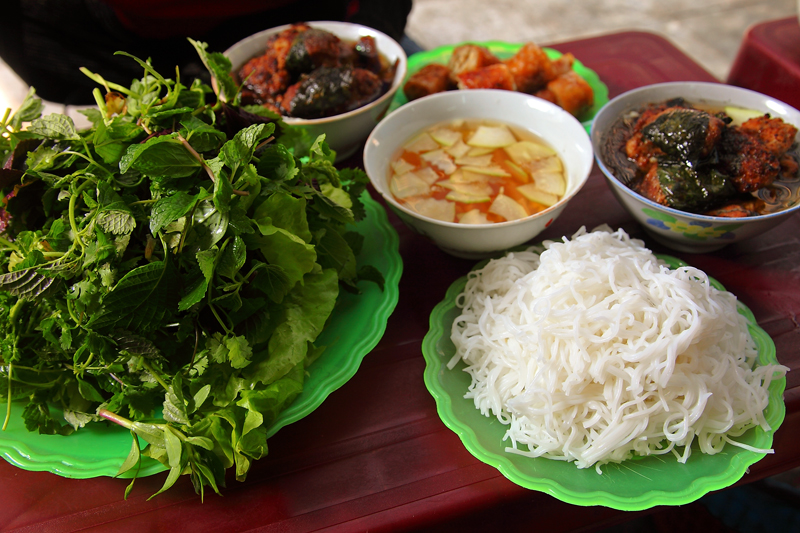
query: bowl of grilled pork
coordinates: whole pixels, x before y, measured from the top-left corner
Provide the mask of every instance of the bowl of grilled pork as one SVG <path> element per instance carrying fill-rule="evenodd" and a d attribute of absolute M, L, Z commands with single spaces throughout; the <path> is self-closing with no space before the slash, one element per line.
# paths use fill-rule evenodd
<path fill-rule="evenodd" d="M 400 44 L 387 35 L 370 27 L 346 22 L 319 21 L 286 25 L 261 31 L 240 41 L 223 53 L 232 63 L 232 75 L 241 86 L 241 104 L 249 106 L 256 105 L 281 115 L 286 123 L 304 128 L 313 136 L 324 135 L 330 148 L 336 152 L 336 161 L 342 161 L 357 151 L 385 113 L 406 74 L 407 58 Z"/>
<path fill-rule="evenodd" d="M 763 233 L 783 222 L 800 210 L 800 183 L 798 139 L 800 112 L 779 100 L 750 90 L 718 83 L 692 82 L 671 82 L 642 87 L 617 96 L 599 111 L 593 122 L 591 137 L 596 160 L 616 198 L 656 241 L 675 250 L 693 253 L 710 252 Z"/>

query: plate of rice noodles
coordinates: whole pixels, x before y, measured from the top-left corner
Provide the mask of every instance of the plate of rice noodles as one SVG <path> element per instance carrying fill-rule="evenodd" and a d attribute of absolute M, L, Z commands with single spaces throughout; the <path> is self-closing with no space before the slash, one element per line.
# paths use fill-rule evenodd
<path fill-rule="evenodd" d="M 659 505 L 682 505 L 737 482 L 751 465 L 772 451 L 773 434 L 784 420 L 785 366 L 779 365 L 773 340 L 758 326 L 751 311 L 712 277 L 673 257 L 652 254 L 641 241 L 606 226 L 588 232 L 583 228 L 570 238 L 546 242 L 479 263 L 468 275 L 454 282 L 431 314 L 429 331 L 423 341 L 426 386 L 434 397 L 441 420 L 458 435 L 469 452 L 516 484 L 580 506 L 601 505 L 621 510 L 640 510 Z"/>

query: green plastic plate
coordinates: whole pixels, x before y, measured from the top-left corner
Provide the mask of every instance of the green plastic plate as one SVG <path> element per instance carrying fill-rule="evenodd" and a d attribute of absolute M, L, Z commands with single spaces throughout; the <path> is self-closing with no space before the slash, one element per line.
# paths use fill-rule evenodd
<path fill-rule="evenodd" d="M 481 461 L 498 469 L 506 478 L 523 487 L 547 493 L 567 503 L 584 506 L 599 505 L 629 511 L 645 509 L 660 505 L 683 505 L 696 500 L 709 492 L 730 486 L 741 478 L 749 467 L 765 455 L 729 445 L 719 454 L 707 455 L 695 449 L 685 465 L 671 455 L 645 457 L 603 466 L 601 476 L 593 468 L 579 469 L 572 463 L 541 458 L 530 458 L 504 452 L 507 443 L 502 440 L 507 427 L 493 417 L 484 417 L 464 395 L 471 381 L 462 361 L 451 371 L 445 366 L 456 351 L 450 339 L 451 324 L 461 311 L 455 306 L 455 298 L 463 290 L 467 277 L 462 277 L 450 286 L 443 301 L 434 308 L 430 317 L 430 329 L 423 341 L 422 349 L 426 363 L 424 378 L 426 386 L 435 399 L 439 416 L 445 424 L 458 435 L 469 452 Z M 771 449 L 774 432 L 784 420 L 785 406 L 782 398 L 787 381 L 783 378 L 772 382 L 769 388 L 769 404 L 764 414 L 773 431 L 766 432 L 759 428 L 750 429 L 739 441 L 760 449 Z M 748 319 L 750 332 L 759 348 L 759 364 L 777 363 L 775 345 L 767 333 L 757 325 L 752 312 L 739 302 L 739 312 Z M 673 268 L 686 264 L 673 257 L 659 256 Z M 713 286 L 724 289 L 717 281 L 712 279 Z"/>
<path fill-rule="evenodd" d="M 580 118 L 586 130 L 590 132 L 593 118 L 603 105 L 608 102 L 608 88 L 594 71 L 584 66 L 577 58 L 573 64 L 573 70 L 587 81 L 594 91 L 594 105 Z M 408 59 L 407 70 L 407 78 L 424 66 L 433 63 L 447 63 L 453 51 L 460 44 L 453 44 L 412 54 Z M 474 42 L 469 43 L 485 46 L 499 58 L 504 59 L 512 56 L 522 47 L 524 43 L 511 43 L 496 41 Z M 389 113 L 408 102 L 401 86 L 395 95 L 389 108 Z M 544 48 L 544 50 L 551 59 L 559 58 L 562 54 L 554 49 Z"/>
<path fill-rule="evenodd" d="M 358 295 L 342 292 L 329 322 L 316 344 L 328 346 L 323 355 L 310 366 L 303 391 L 269 428 L 267 433 L 270 437 L 283 427 L 299 420 L 315 410 L 329 394 L 343 385 L 355 374 L 365 355 L 371 351 L 383 335 L 388 320 L 398 301 L 398 288 L 402 267 L 397 233 L 389 223 L 383 207 L 365 194 L 366 218 L 358 224 L 357 229 L 365 238 L 360 260 L 377 268 L 386 279 L 383 293 L 372 283 L 361 284 L 362 293 Z M 6 431 L 0 431 L 0 455 L 13 464 L 26 470 L 45 471 L 72 478 L 88 478 L 100 476 L 114 476 L 130 451 L 131 434 L 123 428 L 105 423 L 94 423 L 69 436 L 41 435 L 27 431 L 21 416 L 23 406 L 15 403 L 12 407 L 10 422 Z M 138 476 L 148 476 L 166 469 L 162 464 L 144 457 Z"/>

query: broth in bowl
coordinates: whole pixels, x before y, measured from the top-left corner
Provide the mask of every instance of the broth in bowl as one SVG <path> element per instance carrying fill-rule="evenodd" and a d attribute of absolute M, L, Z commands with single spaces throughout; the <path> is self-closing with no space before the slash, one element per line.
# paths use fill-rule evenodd
<path fill-rule="evenodd" d="M 441 221 L 468 224 L 488 224 L 518 220 L 542 211 L 557 203 L 566 192 L 566 182 L 563 164 L 556 151 L 531 132 L 496 121 L 455 119 L 429 126 L 406 141 L 392 159 L 388 176 L 391 193 L 397 201 L 419 214 Z"/>

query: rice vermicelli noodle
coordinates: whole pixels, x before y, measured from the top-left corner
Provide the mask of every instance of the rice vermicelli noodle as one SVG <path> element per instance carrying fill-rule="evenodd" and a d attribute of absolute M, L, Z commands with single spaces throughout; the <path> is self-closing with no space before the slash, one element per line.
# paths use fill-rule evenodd
<path fill-rule="evenodd" d="M 689 458 L 693 441 L 702 453 L 715 454 L 728 444 L 754 449 L 735 439 L 754 426 L 770 430 L 763 413 L 769 402 L 768 385 L 789 370 L 781 365 L 755 365 L 758 353 L 733 294 L 713 288 L 705 272 L 689 266 L 671 270 L 638 240 L 606 227 L 590 232 L 583 230 L 560 242 L 545 242 L 543 248 L 511 253 L 472 272 L 456 302 L 461 312 L 452 325 L 451 337 L 457 352 L 447 366 L 451 369 L 462 359 L 472 380 L 466 394 L 484 416 L 495 416 L 506 426 L 507 452 L 574 462 L 580 469 L 628 459 L 634 456 L 673 453 L 681 463 Z"/>

